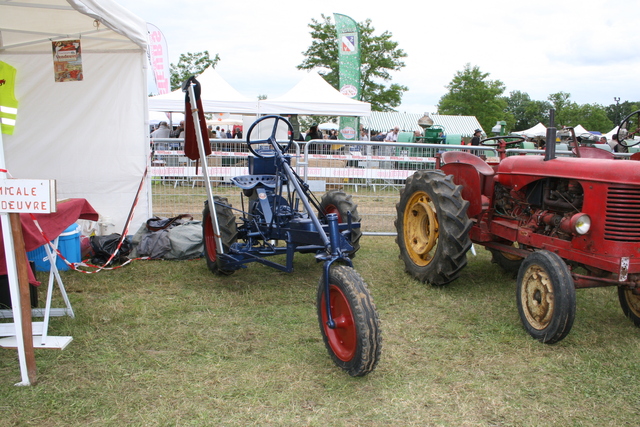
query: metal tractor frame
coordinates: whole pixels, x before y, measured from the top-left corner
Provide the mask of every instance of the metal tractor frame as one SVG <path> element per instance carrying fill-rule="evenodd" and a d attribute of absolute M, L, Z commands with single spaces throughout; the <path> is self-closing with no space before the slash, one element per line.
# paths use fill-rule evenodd
<path fill-rule="evenodd" d="M 221 276 L 229 275 L 255 262 L 286 272 L 292 272 L 294 255 L 298 253 L 312 253 L 323 265 L 317 293 L 317 308 L 319 324 L 325 345 L 335 364 L 353 376 L 363 376 L 374 370 L 379 360 L 381 349 L 381 334 L 378 314 L 366 283 L 354 269 L 351 259 L 359 248 L 360 224 L 356 206 L 350 197 L 341 191 L 329 191 L 318 201 L 310 190 L 308 184 L 297 175 L 291 166 L 291 156 L 287 154 L 293 143 L 293 127 L 286 118 L 279 116 L 264 116 L 255 121 L 246 134 L 248 148 L 252 155 L 247 158 L 249 174 L 232 178 L 232 182 L 241 190 L 242 209 L 236 209 L 224 198 L 213 196 L 206 167 L 202 167 L 208 196 L 203 213 L 203 234 L 206 262 L 212 272 Z M 201 133 L 197 132 L 202 164 L 206 165 Z M 283 265 L 267 258 L 283 254 L 286 260 Z"/>

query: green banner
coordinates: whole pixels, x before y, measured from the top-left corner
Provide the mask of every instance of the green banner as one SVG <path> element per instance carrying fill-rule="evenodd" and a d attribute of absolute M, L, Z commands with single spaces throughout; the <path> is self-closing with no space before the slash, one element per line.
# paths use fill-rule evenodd
<path fill-rule="evenodd" d="M 361 63 L 359 27 L 353 19 L 345 15 L 339 14 L 334 14 L 338 45 L 339 75 L 339 80 L 340 92 L 347 97 L 357 100 L 361 100 Z M 340 139 L 351 140 L 356 140 L 360 133 L 358 127 L 359 117 L 340 117 Z"/>

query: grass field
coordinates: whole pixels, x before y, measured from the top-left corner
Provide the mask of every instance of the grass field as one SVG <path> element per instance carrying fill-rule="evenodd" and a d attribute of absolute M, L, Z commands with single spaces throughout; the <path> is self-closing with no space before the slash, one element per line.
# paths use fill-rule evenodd
<path fill-rule="evenodd" d="M 227 277 L 211 276 L 203 261 L 137 261 L 123 269 L 91 275 L 66 272 L 63 276 L 77 318 L 53 318 L 50 334 L 74 336 L 74 340 L 64 351 L 37 350 L 38 383 L 30 387 L 15 387 L 20 378 L 16 350 L 0 350 L 0 419 L 3 425 L 36 426 L 419 426 L 432 425 L 455 426 L 636 426 L 640 415 L 640 381 L 636 359 L 640 349 L 640 331 L 622 315 L 614 288 L 578 290 L 577 316 L 571 334 L 553 347 L 533 341 L 522 328 L 515 305 L 515 280 L 491 263 L 489 253 L 480 248 L 458 280 L 440 289 L 417 282 L 405 274 L 393 238 L 365 236 L 354 265 L 367 282 L 379 310 L 383 331 L 382 357 L 376 371 L 363 378 L 351 378 L 333 365 L 322 342 L 315 312 L 315 294 L 321 266 L 309 255 L 297 255 L 294 274 L 281 273 L 256 264 Z"/>

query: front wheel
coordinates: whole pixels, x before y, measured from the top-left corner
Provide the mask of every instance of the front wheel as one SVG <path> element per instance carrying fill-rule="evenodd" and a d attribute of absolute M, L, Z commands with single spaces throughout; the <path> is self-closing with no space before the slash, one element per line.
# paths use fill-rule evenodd
<path fill-rule="evenodd" d="M 626 289 L 622 287 L 618 287 L 618 294 L 619 300 L 623 313 L 638 327 L 640 327 L 640 295 L 634 293 L 634 290 Z"/>
<path fill-rule="evenodd" d="M 378 315 L 374 302 L 363 279 L 353 268 L 342 265 L 335 265 L 330 268 L 329 287 L 329 300 L 332 316 L 335 323 L 335 328 L 329 328 L 326 306 L 326 294 L 324 280 L 320 280 L 317 296 L 317 307 L 319 324 L 325 345 L 334 363 L 352 376 L 363 376 L 374 370 L 380 357 L 382 340 Z"/>
<path fill-rule="evenodd" d="M 576 297 L 573 279 L 565 262 L 557 254 L 543 250 L 533 253 L 524 259 L 520 267 L 517 280 L 517 300 L 518 310 L 523 324 L 528 333 L 534 338 L 546 344 L 553 344 L 563 339 L 570 331 L 576 314 Z"/>
<path fill-rule="evenodd" d="M 225 267 L 224 263 L 218 256 L 216 239 L 209 206 L 206 200 L 203 212 L 203 237 L 206 262 L 210 271 L 216 274 L 225 275 L 229 275 L 236 271 Z M 235 217 L 227 199 L 214 196 L 215 210 L 217 218 L 224 251 L 227 252 L 232 244 L 237 241 L 237 226 L 235 221 Z"/>

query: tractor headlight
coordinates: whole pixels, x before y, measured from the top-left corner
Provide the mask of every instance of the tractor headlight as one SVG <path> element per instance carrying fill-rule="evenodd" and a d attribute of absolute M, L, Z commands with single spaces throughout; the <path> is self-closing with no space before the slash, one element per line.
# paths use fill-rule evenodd
<path fill-rule="evenodd" d="M 571 227 L 574 232 L 580 235 L 584 235 L 590 230 L 591 224 L 591 220 L 589 215 L 583 213 L 579 213 L 572 216 L 571 221 Z"/>

